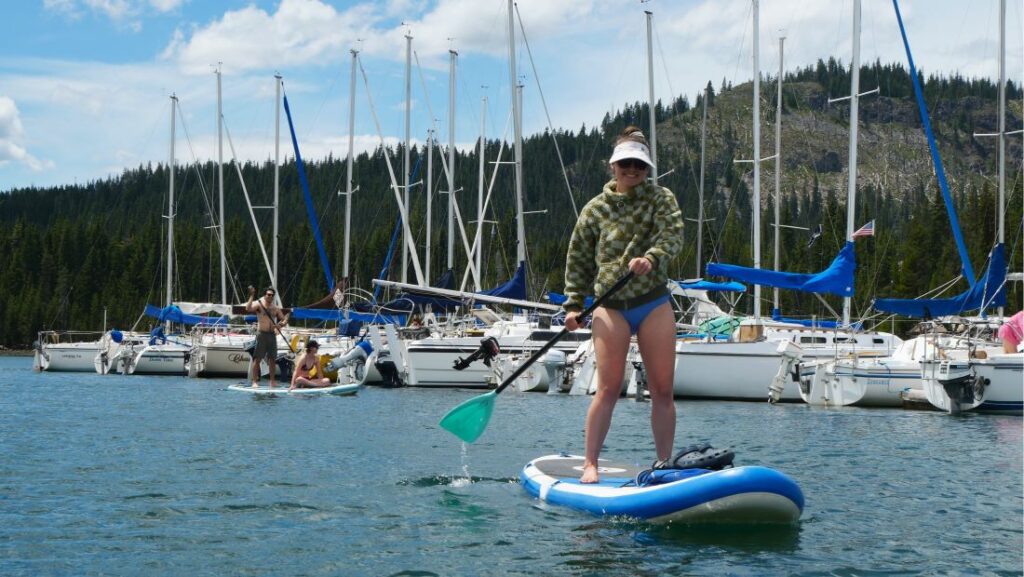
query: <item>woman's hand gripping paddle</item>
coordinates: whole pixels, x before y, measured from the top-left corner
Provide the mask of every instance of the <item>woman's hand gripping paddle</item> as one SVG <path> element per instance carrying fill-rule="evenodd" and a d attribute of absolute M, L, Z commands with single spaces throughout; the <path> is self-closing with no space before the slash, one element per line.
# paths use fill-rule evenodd
<path fill-rule="evenodd" d="M 481 435 L 488 425 L 493 409 L 496 397 L 528 368 L 532 365 L 569 332 L 565 327 L 521 365 L 494 390 L 482 395 L 467 400 L 448 412 L 439 423 L 441 427 L 468 443 L 473 443 Z M 579 320 L 587 317 L 610 296 L 619 291 L 635 274 L 629 271 L 579 315 Z"/>

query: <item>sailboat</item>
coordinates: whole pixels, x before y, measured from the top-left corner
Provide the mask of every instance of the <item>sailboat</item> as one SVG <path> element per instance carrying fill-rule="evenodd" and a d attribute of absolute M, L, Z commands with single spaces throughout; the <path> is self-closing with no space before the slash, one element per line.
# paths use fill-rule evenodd
<path fill-rule="evenodd" d="M 967 337 L 939 344 L 934 354 L 919 361 L 920 377 L 926 398 L 935 408 L 952 413 L 972 410 L 1020 414 L 1024 409 L 1024 389 L 1021 385 L 1024 372 L 1024 353 L 1005 354 L 996 342 Z M 999 307 L 1000 315 L 1006 302 L 1005 285 L 1008 273 L 1005 255 L 1005 118 L 1005 0 L 1000 1 L 1000 37 L 998 127 L 999 149 L 999 226 L 997 243 L 990 252 L 988 270 L 975 282 L 941 166 L 941 161 L 935 148 L 898 3 L 893 1 L 910 64 L 916 94 L 950 216 L 953 234 L 959 248 L 964 274 L 971 284 L 967 291 L 951 298 L 937 299 L 876 299 L 874 307 L 882 311 L 924 318 L 960 315 L 964 312 Z M 1005 321 L 1005 318 L 969 319 L 969 324 L 990 329 Z"/>
<path fill-rule="evenodd" d="M 967 319 L 968 330 L 964 334 L 947 332 L 939 322 L 923 323 L 921 333 L 901 345 L 891 356 L 867 359 L 858 357 L 840 358 L 819 364 L 816 371 L 803 371 L 801 388 L 809 402 L 826 405 L 897 406 L 925 398 L 938 409 L 955 412 L 979 408 L 985 400 L 988 381 L 1003 382 L 1004 368 L 1012 368 L 1012 363 L 985 360 L 1001 351 L 984 333 L 991 333 L 992 319 Z M 988 269 L 979 281 L 975 282 L 937 148 L 935 144 L 898 5 L 894 3 L 907 53 L 919 108 L 939 182 L 949 212 L 953 234 L 960 252 L 964 274 L 973 285 L 957 297 L 936 299 L 876 299 L 872 306 L 879 311 L 926 319 L 955 317 L 962 320 L 965 312 L 985 310 L 1005 303 L 1006 263 L 1002 241 L 1003 233 L 1000 221 L 1000 242 L 990 252 Z M 1021 410 L 1020 371 L 1018 366 L 1014 387 L 999 385 L 995 406 L 1000 410 Z M 986 364 L 984 371 L 991 371 L 991 377 L 980 377 L 972 369 L 975 359 Z M 1004 114 L 1001 100 L 1000 117 Z"/>
<path fill-rule="evenodd" d="M 708 264 L 708 276 L 721 275 L 736 281 L 754 284 L 754 317 L 741 322 L 729 341 L 677 341 L 674 392 L 676 397 L 762 401 L 766 399 L 799 402 L 801 397 L 795 384 L 785 379 L 779 382 L 774 378 L 782 362 L 797 358 L 797 350 L 805 356 L 831 358 L 838 353 L 887 354 L 903 341 L 892 334 L 850 330 L 848 300 L 853 293 L 854 250 L 852 241 L 848 241 L 827 269 L 814 275 L 762 270 L 760 266 L 760 91 L 758 1 L 753 0 L 753 162 L 754 268 L 715 263 Z M 762 319 L 760 312 L 760 286 L 769 286 L 806 292 L 831 294 L 844 297 L 844 317 L 842 323 L 831 321 L 791 322 Z M 851 188 L 855 183 L 856 148 L 852 143 L 850 169 Z M 849 199 L 848 239 L 853 231 L 852 214 L 854 203 Z M 782 389 L 768 394 L 773 383 Z M 850 142 L 855 143 L 855 133 Z"/>

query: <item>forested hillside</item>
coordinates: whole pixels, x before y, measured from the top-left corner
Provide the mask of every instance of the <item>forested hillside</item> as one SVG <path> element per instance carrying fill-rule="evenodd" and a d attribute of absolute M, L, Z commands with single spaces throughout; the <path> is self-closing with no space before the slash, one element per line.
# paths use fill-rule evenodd
<path fill-rule="evenodd" d="M 131 327 L 147 303 L 164 304 L 168 169 L 162 164 L 140 166 L 115 177 L 83 185 L 11 190 L 0 194 L 0 340 L 3 346 L 26 346 L 40 329 L 100 330 L 106 313 L 107 326 Z M 957 277 L 960 265 L 906 70 L 902 66 L 877 63 L 861 69 L 861 90 L 878 87 L 881 93 L 861 98 L 856 224 L 876 220 L 876 236 L 857 241 L 856 314 L 866 316 L 872 297 L 918 296 Z M 809 272 L 826 267 L 845 239 L 849 104 L 828 104 L 828 99 L 849 93 L 849 71 L 833 60 L 787 74 L 783 84 L 780 211 L 782 224 L 823 230 L 822 238 L 810 245 L 807 231 L 785 228 L 780 243 L 783 270 Z M 586 127 L 525 138 L 523 163 L 530 297 L 561 288 L 565 252 L 577 209 L 600 191 L 609 174 L 605 165 L 615 135 L 628 123 L 648 127 L 647 105 L 634 102 Z M 987 80 L 923 77 L 927 103 L 975 271 L 980 274 L 997 233 L 997 139 L 972 136 L 996 131 L 997 86 Z M 751 85 L 709 85 L 703 259 L 751 265 L 751 164 L 733 162 L 751 157 Z M 174 299 L 220 302 L 220 268 L 214 216 L 216 171 L 210 163 L 176 168 Z M 368 290 L 384 264 L 397 213 L 382 149 L 355 159 L 350 286 Z M 319 300 L 329 290 L 317 256 L 294 162 L 280 167 L 280 291 L 287 306 Z M 693 103 L 682 97 L 657 106 L 659 172 L 670 172 L 659 183 L 674 190 L 687 219 L 697 218 L 702 98 Z M 243 301 L 245 285 L 266 285 L 269 281 L 235 169 L 225 166 L 226 228 L 230 300 Z M 498 173 L 484 233 L 485 285 L 492 286 L 508 278 L 516 268 L 513 171 L 505 164 Z M 345 158 L 330 158 L 305 164 L 334 276 L 341 277 L 345 175 Z M 1007 142 L 1007 244 L 1011 271 L 1022 270 L 1022 144 L 1016 135 Z M 435 156 L 430 277 L 439 277 L 446 260 L 447 198 L 439 158 Z M 478 157 L 476 150 L 456 155 L 457 199 L 471 239 L 477 206 Z M 772 267 L 775 163 L 762 163 L 762 266 Z M 275 167 L 268 162 L 244 164 L 240 169 L 254 206 L 271 205 Z M 774 155 L 775 77 L 762 82 L 762 156 Z M 687 220 L 686 248 L 671 266 L 677 279 L 697 276 L 696 225 Z M 783 309 L 791 315 L 830 315 L 812 295 L 783 294 Z M 414 189 L 411 224 L 424 260 L 426 193 Z M 1021 128 L 1021 88 L 1011 84 L 1008 89 L 1007 130 Z M 502 144 L 493 140 L 486 145 L 487 181 L 490 177 Z M 425 177 L 424 149 L 411 150 L 417 181 Z M 270 211 L 256 213 L 269 251 L 271 232 Z M 1010 284 L 1011 310 L 1021 308 L 1021 283 Z M 461 279 L 465 253 L 458 238 L 454 266 Z M 389 278 L 398 280 L 399 257 L 392 259 Z M 397 170 L 403 150 L 388 151 Z M 954 293 L 967 288 L 964 280 L 949 289 Z M 563 177 L 555 142 L 566 167 Z"/>

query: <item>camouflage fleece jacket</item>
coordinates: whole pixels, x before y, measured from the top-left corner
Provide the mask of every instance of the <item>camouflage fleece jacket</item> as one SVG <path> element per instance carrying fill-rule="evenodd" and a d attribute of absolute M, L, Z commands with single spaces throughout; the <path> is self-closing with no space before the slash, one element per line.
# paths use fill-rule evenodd
<path fill-rule="evenodd" d="M 646 257 L 653 263 L 652 271 L 646 275 L 636 277 L 605 303 L 609 308 L 628 309 L 651 301 L 667 293 L 668 264 L 682 247 L 683 218 L 675 196 L 669 189 L 646 183 L 626 193 L 616 192 L 616 183 L 613 179 L 605 185 L 602 193 L 590 201 L 583 209 L 573 231 L 566 258 L 565 291 L 567 299 L 563 305 L 566 311 L 581 311 L 587 294 L 601 295 L 627 272 L 629 261 L 636 257 Z"/>

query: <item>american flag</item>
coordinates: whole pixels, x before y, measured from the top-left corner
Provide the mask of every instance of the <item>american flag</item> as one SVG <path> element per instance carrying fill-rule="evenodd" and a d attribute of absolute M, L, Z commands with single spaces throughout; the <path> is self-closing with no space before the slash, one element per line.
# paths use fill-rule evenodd
<path fill-rule="evenodd" d="M 874 222 L 876 221 L 872 220 L 854 232 L 853 233 L 851 238 L 854 239 L 861 237 L 874 236 Z"/>

